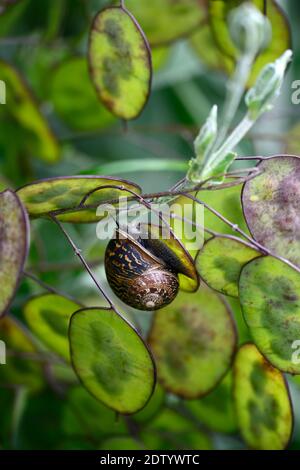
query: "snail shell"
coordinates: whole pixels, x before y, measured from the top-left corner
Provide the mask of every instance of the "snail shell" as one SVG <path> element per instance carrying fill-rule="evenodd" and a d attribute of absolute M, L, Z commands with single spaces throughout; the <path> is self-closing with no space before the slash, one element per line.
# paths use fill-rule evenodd
<path fill-rule="evenodd" d="M 107 247 L 105 255 L 105 267 L 107 279 L 110 286 L 114 292 L 122 301 L 130 306 L 140 310 L 157 310 L 172 302 L 178 293 L 179 287 L 179 281 L 175 270 L 171 267 L 162 259 L 157 257 L 153 254 L 141 244 L 142 242 L 132 240 L 128 238 L 124 239 L 116 239 L 111 240 Z"/>

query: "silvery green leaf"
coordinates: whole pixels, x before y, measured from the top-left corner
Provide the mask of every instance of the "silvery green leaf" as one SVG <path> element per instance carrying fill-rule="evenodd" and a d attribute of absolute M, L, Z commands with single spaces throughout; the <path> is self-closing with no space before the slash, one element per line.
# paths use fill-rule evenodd
<path fill-rule="evenodd" d="M 291 60 L 292 56 L 292 50 L 288 50 L 273 63 L 268 64 L 264 67 L 255 84 L 246 94 L 245 101 L 249 111 L 250 118 L 254 121 L 263 113 L 272 108 L 273 102 L 280 92 L 284 77 L 285 72 L 288 64 Z"/>

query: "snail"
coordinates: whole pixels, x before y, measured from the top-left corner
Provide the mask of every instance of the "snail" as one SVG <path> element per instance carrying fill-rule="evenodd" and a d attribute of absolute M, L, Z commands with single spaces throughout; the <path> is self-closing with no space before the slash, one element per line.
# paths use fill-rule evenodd
<path fill-rule="evenodd" d="M 161 240 L 148 238 L 149 239 L 139 238 L 136 239 L 123 233 L 121 238 L 117 231 L 117 236 L 110 240 L 106 249 L 105 256 L 105 267 L 107 279 L 111 288 L 118 298 L 131 307 L 141 310 L 156 310 L 162 308 L 172 302 L 178 293 L 180 285 L 179 275 L 181 274 L 192 277 L 176 253 L 165 243 Z"/>

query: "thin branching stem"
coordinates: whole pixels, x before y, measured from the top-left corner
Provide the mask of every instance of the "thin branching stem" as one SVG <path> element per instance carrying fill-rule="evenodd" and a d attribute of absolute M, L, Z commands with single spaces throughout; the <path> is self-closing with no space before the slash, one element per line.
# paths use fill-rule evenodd
<path fill-rule="evenodd" d="M 77 299 L 72 296 L 69 295 L 62 292 L 56 288 L 50 285 L 43 281 L 32 273 L 27 271 L 23 271 L 24 276 L 30 279 L 44 289 L 53 294 L 57 295 L 62 296 L 74 302 L 83 307 L 84 307 L 84 304 L 82 303 Z"/>
<path fill-rule="evenodd" d="M 64 235 L 66 239 L 72 248 L 74 252 L 79 259 L 93 281 L 96 286 L 110 306 L 110 308 L 116 312 L 118 314 L 119 314 L 113 302 L 109 296 L 102 287 L 92 271 L 90 267 L 82 254 L 80 249 L 78 248 L 63 226 L 60 222 L 55 216 L 51 216 L 52 221 L 58 226 Z"/>
<path fill-rule="evenodd" d="M 127 200 L 137 200 L 151 211 L 153 208 L 150 201 L 165 197 L 175 197 L 184 196 L 193 201 L 204 206 L 208 210 L 230 227 L 235 232 L 240 234 L 244 239 L 248 241 L 251 246 L 256 248 L 264 255 L 269 255 L 285 263 L 300 273 L 300 269 L 290 261 L 278 255 L 262 245 L 241 229 L 238 225 L 233 223 L 216 210 L 203 201 L 202 201 L 192 194 L 204 189 L 210 189 L 206 186 L 202 188 L 203 182 L 198 185 L 187 190 L 173 190 L 157 193 L 141 195 L 132 190 L 123 186 L 113 187 L 116 189 L 129 192 L 132 196 Z M 55 216 L 70 211 L 91 209 L 96 208 L 99 204 L 95 206 L 84 205 L 88 197 L 93 193 L 102 189 L 111 187 L 111 184 L 106 186 L 97 188 L 84 197 L 79 206 L 68 210 L 59 210 L 47 215 L 54 220 L 61 229 L 71 245 L 75 253 L 80 259 L 82 263 L 87 269 L 98 288 L 114 310 L 117 311 L 111 300 L 99 284 L 81 253 Z M 258 175 L 259 171 L 256 169 L 248 169 L 249 175 L 242 181 L 246 181 Z M 167 225 L 170 230 L 172 235 L 174 235 L 170 226 L 164 219 L 161 211 L 157 211 L 162 222 Z M 251 159 L 262 160 L 264 157 L 245 157 Z M 217 188 L 214 184 L 214 189 L 224 189 L 225 185 L 221 185 Z M 112 204 L 119 201 L 111 201 L 111 200 L 106 202 Z M 234 176 L 235 172 L 231 172 L 231 177 Z M 216 233 L 210 233 L 214 236 L 218 236 Z M 103 200 L 102 204 L 106 203 Z M 238 172 L 243 170 L 236 170 Z"/>

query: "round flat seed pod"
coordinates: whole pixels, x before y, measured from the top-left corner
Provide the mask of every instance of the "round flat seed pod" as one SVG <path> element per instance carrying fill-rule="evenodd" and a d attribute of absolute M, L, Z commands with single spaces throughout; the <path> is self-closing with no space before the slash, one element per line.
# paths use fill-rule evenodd
<path fill-rule="evenodd" d="M 142 111 L 149 97 L 152 75 L 151 52 L 143 32 L 134 18 L 127 10 L 119 7 L 111 7 L 103 10 L 96 16 L 91 29 L 89 47 L 89 61 L 91 77 L 101 102 L 116 116 L 126 120 L 135 119 Z"/>
<path fill-rule="evenodd" d="M 19 283 L 19 280 L 23 270 L 28 251 L 29 241 L 29 227 L 27 214 L 20 200 L 16 194 L 9 190 L 0 193 L 0 316 L 5 314 L 13 298 Z"/>
<path fill-rule="evenodd" d="M 240 279 L 239 285 L 240 301 L 245 320 L 250 330 L 253 339 L 260 352 L 270 361 L 272 365 L 285 372 L 300 374 L 300 364 L 294 360 L 294 343 L 300 339 L 300 276 L 298 272 L 281 261 L 271 257 L 262 257 L 252 261 L 243 268 Z"/>
<path fill-rule="evenodd" d="M 23 311 L 27 322 L 32 332 L 46 345 L 54 352 L 58 354 L 68 361 L 70 360 L 68 334 L 69 321 L 73 313 L 79 309 L 80 305 L 62 296 L 54 294 L 46 294 L 30 299 L 25 305 Z"/>
<path fill-rule="evenodd" d="M 237 240 L 223 237 L 215 237 L 208 240 L 200 251 L 196 259 L 196 267 L 199 274 L 206 284 L 215 290 L 223 294 L 234 297 L 238 297 L 238 283 L 242 267 L 249 261 L 261 255 L 261 253 L 254 249 Z"/>
<path fill-rule="evenodd" d="M 207 288 L 201 287 L 197 293 L 193 294 L 180 293 L 172 304 L 156 312 L 149 337 L 149 344 L 156 360 L 158 379 L 166 390 L 184 398 L 198 398 L 213 390 L 222 379 L 231 365 L 236 346 L 236 330 L 230 312 L 219 297 Z"/>
<path fill-rule="evenodd" d="M 288 444 L 291 436 L 293 425 L 293 416 L 289 393 L 284 377 L 279 371 L 271 366 L 264 358 L 253 344 L 246 344 L 240 348 L 235 360 L 234 369 L 234 393 L 235 405 L 239 428 L 245 441 L 250 448 L 257 450 L 283 450 Z"/>
<path fill-rule="evenodd" d="M 155 382 L 155 366 L 149 351 L 140 337 L 130 324 L 112 310 L 100 308 L 84 309 L 77 312 L 71 318 L 69 333 L 71 356 L 73 366 L 84 387 L 97 399 L 117 412 L 124 414 L 129 414 L 137 412 L 145 406 L 153 393 Z"/>
<path fill-rule="evenodd" d="M 242 195 L 242 200 L 245 217 L 250 230 L 253 236 L 257 241 L 271 250 L 298 265 L 300 265 L 300 239 L 299 235 L 300 219 L 300 158 L 293 156 L 275 156 L 260 163 L 258 167 L 262 174 L 245 183 Z"/>
<path fill-rule="evenodd" d="M 25 206 L 29 214 L 33 218 L 38 218 L 54 212 L 59 220 L 63 222 L 82 223 L 96 222 L 100 220 L 102 216 L 97 215 L 97 207 L 103 203 L 108 203 L 121 197 L 133 195 L 125 191 L 128 189 L 137 193 L 141 193 L 141 189 L 135 184 L 125 180 L 112 178 L 103 176 L 75 176 L 71 177 L 59 177 L 40 180 L 22 187 L 16 192 Z M 85 206 L 92 205 L 94 209 L 87 209 L 75 210 L 83 201 Z"/>

